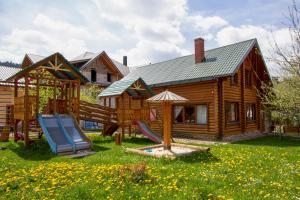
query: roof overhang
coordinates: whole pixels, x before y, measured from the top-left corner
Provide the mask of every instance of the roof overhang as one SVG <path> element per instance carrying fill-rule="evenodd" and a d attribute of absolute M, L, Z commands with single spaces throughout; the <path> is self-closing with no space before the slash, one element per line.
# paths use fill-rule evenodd
<path fill-rule="evenodd" d="M 51 55 L 27 67 L 23 69 L 7 79 L 6 81 L 13 81 L 18 80 L 25 77 L 25 75 L 34 70 L 40 69 L 40 68 L 44 69 L 48 71 L 54 76 L 59 79 L 74 80 L 80 80 L 81 84 L 85 84 L 85 83 L 89 82 L 74 66 L 59 53 L 55 53 Z"/>

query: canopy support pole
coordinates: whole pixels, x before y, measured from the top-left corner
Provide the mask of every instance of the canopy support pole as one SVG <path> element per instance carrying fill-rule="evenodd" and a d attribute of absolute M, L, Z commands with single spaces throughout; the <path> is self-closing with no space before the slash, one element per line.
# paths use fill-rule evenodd
<path fill-rule="evenodd" d="M 164 102 L 164 112 L 163 116 L 164 130 L 163 129 L 164 135 L 164 149 L 166 150 L 170 150 L 171 148 L 171 103 L 169 102 Z"/>

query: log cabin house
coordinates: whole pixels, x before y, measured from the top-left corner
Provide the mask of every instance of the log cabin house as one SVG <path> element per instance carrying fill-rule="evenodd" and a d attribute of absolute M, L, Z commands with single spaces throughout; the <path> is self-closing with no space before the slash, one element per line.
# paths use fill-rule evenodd
<path fill-rule="evenodd" d="M 20 69 L 15 67 L 0 66 L 0 127 L 2 127 L 8 124 L 10 124 L 9 119 L 7 115 L 7 113 L 11 113 L 11 109 L 10 105 L 14 104 L 14 88 L 12 83 L 7 83 L 6 80 L 8 78 L 16 73 L 20 71 Z"/>
<path fill-rule="evenodd" d="M 204 46 L 204 41 L 201 37 L 194 40 L 195 50 L 194 54 L 136 68 L 121 80 L 115 82 L 107 88 L 99 95 L 101 99 L 108 101 L 112 98 L 117 98 L 117 108 L 119 124 L 122 128 L 123 132 L 135 129 L 134 120 L 146 120 L 151 129 L 157 132 L 162 132 L 162 109 L 160 105 L 148 103 L 145 100 L 154 94 L 158 94 L 166 89 L 188 99 L 189 103 L 174 104 L 172 108 L 172 134 L 196 138 L 215 139 L 223 139 L 265 132 L 267 127 L 265 126 L 266 114 L 263 109 L 260 98 L 257 95 L 263 82 L 269 82 L 271 79 L 256 39 L 249 40 L 205 51 Z"/>

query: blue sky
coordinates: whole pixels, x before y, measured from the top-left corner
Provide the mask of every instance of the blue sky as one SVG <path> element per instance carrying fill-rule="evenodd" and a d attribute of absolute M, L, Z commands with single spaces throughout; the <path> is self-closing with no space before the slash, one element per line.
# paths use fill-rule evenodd
<path fill-rule="evenodd" d="M 269 43 L 274 37 L 283 48 L 289 45 L 289 37 L 288 30 L 285 26 L 287 10 L 292 1 L 288 0 L 251 0 L 247 1 L 191 0 L 150 0 L 146 1 L 134 0 L 63 0 L 54 0 L 50 1 L 42 0 L 0 0 L 0 60 L 11 60 L 20 63 L 25 53 L 31 53 L 46 55 L 59 51 L 70 59 L 86 51 L 98 52 L 104 50 L 112 57 L 121 61 L 123 55 L 127 55 L 129 64 L 133 66 L 164 60 L 193 53 L 193 39 L 200 36 L 205 39 L 205 48 L 208 49 L 256 37 L 266 58 L 273 53 Z M 271 62 L 269 67 L 273 68 Z"/>

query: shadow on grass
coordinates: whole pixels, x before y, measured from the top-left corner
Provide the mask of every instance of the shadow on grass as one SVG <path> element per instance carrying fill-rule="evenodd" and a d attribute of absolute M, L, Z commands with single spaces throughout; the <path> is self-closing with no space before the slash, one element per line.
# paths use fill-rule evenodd
<path fill-rule="evenodd" d="M 98 152 L 110 150 L 110 148 L 101 146 L 96 144 L 96 143 L 93 142 L 92 149 L 93 151 Z"/>
<path fill-rule="evenodd" d="M 135 144 L 141 146 L 146 145 L 144 146 L 154 145 L 157 143 L 154 143 L 147 138 L 142 138 L 132 137 L 130 138 L 126 138 L 122 141 L 125 143 L 130 144 Z"/>
<path fill-rule="evenodd" d="M 251 140 L 241 141 L 235 142 L 231 144 L 235 144 L 248 145 L 262 146 L 266 146 L 281 147 L 295 147 L 300 146 L 300 139 L 298 138 L 287 136 L 283 136 L 281 140 L 279 136 L 265 136 L 267 137 L 263 137 Z"/>
<path fill-rule="evenodd" d="M 207 163 L 218 162 L 220 159 L 212 154 L 211 152 L 197 152 L 199 153 L 194 153 L 190 155 L 179 157 L 174 160 L 179 161 L 181 161 L 187 163 Z"/>
<path fill-rule="evenodd" d="M 26 149 L 23 142 L 11 143 L 7 146 L 8 148 L 9 149 L 20 157 L 26 160 L 39 161 L 43 161 L 48 160 L 56 156 L 51 152 L 49 145 L 44 141 L 46 140 L 40 140 L 38 141 L 37 141 L 28 147 Z"/>

